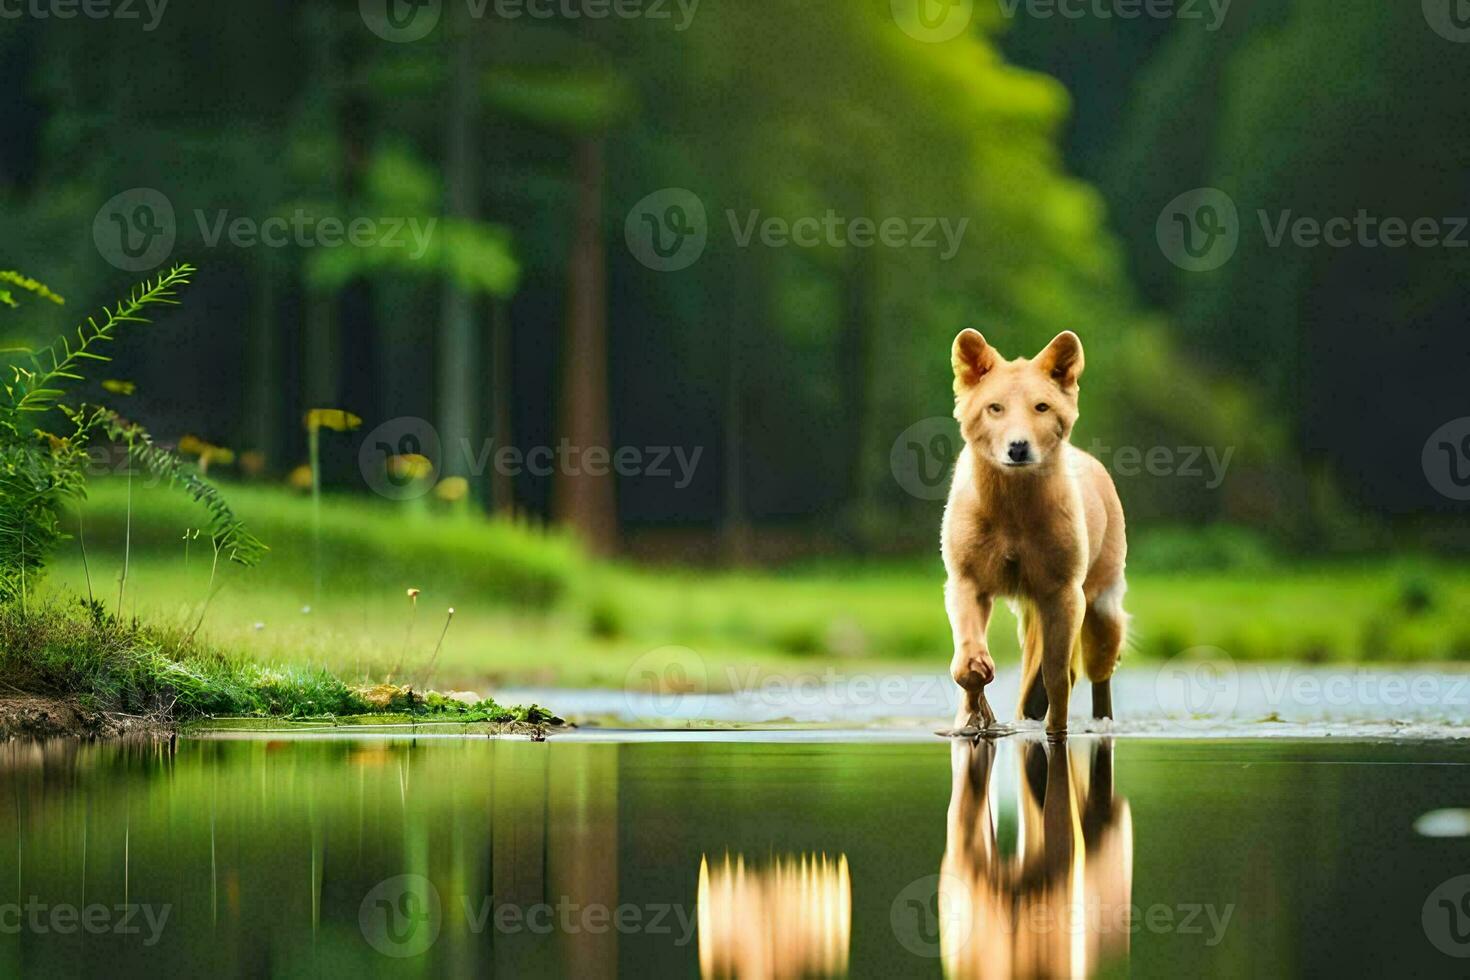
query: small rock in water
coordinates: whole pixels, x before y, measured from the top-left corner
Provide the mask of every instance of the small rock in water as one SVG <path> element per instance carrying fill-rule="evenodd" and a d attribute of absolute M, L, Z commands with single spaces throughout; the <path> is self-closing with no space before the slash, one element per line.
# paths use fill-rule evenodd
<path fill-rule="evenodd" d="M 473 705 L 479 703 L 482 699 L 477 693 L 470 691 L 452 691 L 445 696 L 452 700 L 459 701 L 467 705 Z"/>

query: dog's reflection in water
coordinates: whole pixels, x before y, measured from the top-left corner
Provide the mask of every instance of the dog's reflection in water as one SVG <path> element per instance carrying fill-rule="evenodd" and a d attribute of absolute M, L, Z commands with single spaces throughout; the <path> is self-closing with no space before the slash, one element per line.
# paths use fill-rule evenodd
<path fill-rule="evenodd" d="M 698 886 L 699 957 L 702 977 L 737 977 L 746 980 L 776 980 L 814 976 L 838 976 L 847 974 L 852 911 L 851 882 L 846 855 L 781 855 L 768 864 L 748 863 L 742 854 L 732 859 L 728 854 L 719 862 L 701 858 Z"/>
<path fill-rule="evenodd" d="M 1113 794 L 1113 749 L 1111 743 L 1084 745 L 1025 743 L 1020 746 L 1019 794 L 1015 849 L 1007 854 L 999 848 L 989 792 L 997 753 L 996 743 L 957 741 L 952 748 L 952 790 L 938 898 L 940 949 L 946 975 L 953 978 L 1084 977 L 1128 954 L 1132 869 L 1132 828 L 1127 802 Z"/>

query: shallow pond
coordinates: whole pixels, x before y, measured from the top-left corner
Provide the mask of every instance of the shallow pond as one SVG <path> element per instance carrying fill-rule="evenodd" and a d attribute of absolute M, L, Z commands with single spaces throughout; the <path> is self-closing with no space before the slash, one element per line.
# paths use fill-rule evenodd
<path fill-rule="evenodd" d="M 854 976 L 1146 975 L 1444 975 L 1466 965 L 1470 944 L 1470 826 L 1470 744 L 1452 741 L 1074 739 L 1062 749 L 1019 737 L 977 746 L 931 739 L 856 741 L 805 734 L 752 741 L 700 736 L 626 741 L 556 738 L 547 743 L 479 738 L 203 739 L 144 745 L 59 743 L 0 745 L 0 975 L 551 976 L 782 976 L 847 972 Z"/>

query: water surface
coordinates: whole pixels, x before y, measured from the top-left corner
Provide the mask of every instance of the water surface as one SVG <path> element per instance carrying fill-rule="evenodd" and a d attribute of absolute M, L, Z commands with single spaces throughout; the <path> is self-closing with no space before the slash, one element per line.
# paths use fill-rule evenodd
<path fill-rule="evenodd" d="M 1470 806 L 1470 745 L 1461 742 L 1215 741 L 1074 738 L 1065 749 L 1019 738 L 977 747 L 935 740 L 839 741 L 802 735 L 751 742 L 694 736 L 658 741 L 353 738 L 184 740 L 160 744 L 9 744 L 0 751 L 0 976 L 78 975 L 649 976 L 849 974 L 855 976 L 1143 975 L 1443 975 L 1465 965 L 1470 937 L 1470 853 L 1456 818 L 1425 814 Z"/>

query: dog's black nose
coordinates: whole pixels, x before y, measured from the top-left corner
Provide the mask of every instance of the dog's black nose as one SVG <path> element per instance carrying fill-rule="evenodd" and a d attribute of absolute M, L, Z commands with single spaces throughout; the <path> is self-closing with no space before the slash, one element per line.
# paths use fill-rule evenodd
<path fill-rule="evenodd" d="M 1011 461 L 1017 463 L 1021 463 L 1027 461 L 1029 454 L 1029 442 L 1024 440 L 1010 442 L 1008 448 L 1008 455 Z"/>

